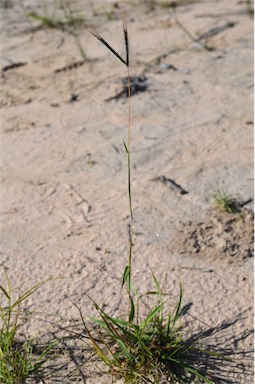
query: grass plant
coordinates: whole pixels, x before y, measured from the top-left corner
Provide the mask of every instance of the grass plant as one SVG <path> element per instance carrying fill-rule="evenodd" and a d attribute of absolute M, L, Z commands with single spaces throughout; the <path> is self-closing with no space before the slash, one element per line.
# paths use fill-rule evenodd
<path fill-rule="evenodd" d="M 222 190 L 220 190 L 213 194 L 213 199 L 216 206 L 222 210 L 227 212 L 230 213 L 235 213 L 240 212 L 240 209 L 238 209 L 238 203 L 236 199 Z"/>
<path fill-rule="evenodd" d="M 126 66 L 127 70 L 128 96 L 128 123 L 127 142 L 123 139 L 123 144 L 127 155 L 128 181 L 129 210 L 131 223 L 130 222 L 129 241 L 129 249 L 128 264 L 125 269 L 123 276 L 124 284 L 127 280 L 128 284 L 128 289 L 130 300 L 130 310 L 132 306 L 131 287 L 131 270 L 132 262 L 133 242 L 132 238 L 133 228 L 133 212 L 132 205 L 131 182 L 131 100 L 130 73 L 129 50 L 129 41 L 127 23 L 125 15 L 123 12 L 121 12 L 124 40 L 126 57 L 124 58 L 119 54 L 116 51 L 94 28 L 90 28 L 90 33 L 98 39 L 108 49 Z"/>
<path fill-rule="evenodd" d="M 17 384 L 24 383 L 27 378 L 38 374 L 41 372 L 43 364 L 47 361 L 47 352 L 53 347 L 54 343 L 47 345 L 39 353 L 34 353 L 34 340 L 21 340 L 18 334 L 20 328 L 28 319 L 32 314 L 21 309 L 21 307 L 25 300 L 36 292 L 46 281 L 35 285 L 31 288 L 18 296 L 17 298 L 13 299 L 13 292 L 6 268 L 4 268 L 4 271 L 6 279 L 6 286 L 0 285 L 0 296 L 1 300 L 0 309 L 0 382 L 4 384 Z"/>
<path fill-rule="evenodd" d="M 131 187 L 131 125 L 129 47 L 129 38 L 125 14 L 121 12 L 126 56 L 122 57 L 95 29 L 90 29 L 90 33 L 98 39 L 127 69 L 128 91 L 128 125 L 127 142 L 123 140 L 124 147 L 127 155 L 128 183 L 128 191 L 130 222 L 128 262 L 122 277 L 122 287 L 126 288 L 129 308 L 125 314 L 119 317 L 112 317 L 103 310 L 92 297 L 87 294 L 98 314 L 98 318 L 92 317 L 88 315 L 84 316 L 81 309 L 73 302 L 80 314 L 86 335 L 83 341 L 87 344 L 89 340 L 92 350 L 98 357 L 104 365 L 103 372 L 112 376 L 112 381 L 117 378 L 122 378 L 125 384 L 142 383 L 160 383 L 164 379 L 171 383 L 191 383 L 195 382 L 214 383 L 200 368 L 197 359 L 200 355 L 209 357 L 213 353 L 208 350 L 204 350 L 199 347 L 197 339 L 193 340 L 185 338 L 186 331 L 182 324 L 181 318 L 182 288 L 180 284 L 179 297 L 174 306 L 169 311 L 168 294 L 162 291 L 158 281 L 152 272 L 152 276 L 156 289 L 141 295 L 134 286 L 132 280 L 132 267 L 133 245 L 132 237 L 133 229 L 133 217 Z M 145 315 L 140 315 L 140 309 L 143 299 L 154 297 L 154 302 Z"/>

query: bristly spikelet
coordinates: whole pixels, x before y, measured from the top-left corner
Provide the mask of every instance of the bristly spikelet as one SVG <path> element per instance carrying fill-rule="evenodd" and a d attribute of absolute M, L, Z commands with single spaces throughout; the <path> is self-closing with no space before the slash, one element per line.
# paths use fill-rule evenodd
<path fill-rule="evenodd" d="M 122 23 L 123 27 L 124 37 L 126 53 L 126 65 L 129 66 L 129 47 L 128 30 L 127 25 L 126 16 L 124 12 L 121 12 Z"/>
<path fill-rule="evenodd" d="M 127 66 L 128 66 L 127 62 L 110 46 L 96 30 L 92 27 L 91 27 L 88 29 L 91 34 L 95 37 L 111 51 L 119 60 Z"/>

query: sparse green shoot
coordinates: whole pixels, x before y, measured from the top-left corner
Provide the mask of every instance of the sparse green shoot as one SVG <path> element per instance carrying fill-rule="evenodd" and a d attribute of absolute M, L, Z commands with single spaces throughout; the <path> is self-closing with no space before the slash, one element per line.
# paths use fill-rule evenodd
<path fill-rule="evenodd" d="M 43 365 L 47 360 L 46 356 L 49 350 L 52 349 L 55 343 L 49 344 L 45 346 L 40 350 L 39 354 L 34 352 L 35 343 L 34 340 L 21 340 L 18 334 L 20 328 L 28 319 L 31 313 L 26 311 L 21 308 L 22 303 L 29 297 L 35 293 L 46 281 L 35 285 L 14 299 L 10 280 L 6 268 L 4 268 L 4 271 L 6 279 L 6 287 L 0 284 L 0 297 L 1 301 L 0 308 L 0 382 L 4 384 L 15 384 L 24 383 L 25 379 L 38 374 L 41 370 Z"/>
<path fill-rule="evenodd" d="M 213 199 L 216 206 L 222 210 L 227 212 L 230 213 L 239 213 L 240 211 L 240 209 L 238 209 L 238 203 L 236 199 L 230 195 L 225 192 L 221 190 L 220 190 L 213 194 Z"/>

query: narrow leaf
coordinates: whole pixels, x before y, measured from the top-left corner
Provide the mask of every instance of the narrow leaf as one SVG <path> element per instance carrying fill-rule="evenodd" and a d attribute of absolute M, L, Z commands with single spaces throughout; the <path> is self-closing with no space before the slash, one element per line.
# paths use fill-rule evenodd
<path fill-rule="evenodd" d="M 0 285 L 0 288 L 4 294 L 7 298 L 9 301 L 10 299 L 10 297 L 6 290 Z"/>
<path fill-rule="evenodd" d="M 153 279 L 157 288 L 158 293 L 161 294 L 161 289 L 159 284 L 153 272 L 151 271 Z"/>
<path fill-rule="evenodd" d="M 135 296 L 139 299 L 140 298 L 139 295 L 138 291 L 137 291 L 132 282 L 130 282 L 130 287 Z"/>
<path fill-rule="evenodd" d="M 159 306 L 155 307 L 141 323 L 140 326 L 141 330 L 142 329 L 148 325 L 155 316 L 162 308 L 165 303 L 166 302 L 162 302 Z"/>
<path fill-rule="evenodd" d="M 106 328 L 107 327 L 104 321 L 97 319 L 91 316 L 87 315 L 88 318 L 94 323 L 98 325 L 103 328 Z"/>
<path fill-rule="evenodd" d="M 15 307 L 20 305 L 21 301 L 22 302 L 30 296 L 36 291 L 44 284 L 49 281 L 59 279 L 61 279 L 61 277 L 57 278 L 50 278 L 46 280 L 35 285 L 23 294 L 12 304 L 11 309 L 15 308 Z"/>
<path fill-rule="evenodd" d="M 203 380 L 205 383 L 210 384 L 214 384 L 213 381 L 212 381 L 208 379 L 204 376 L 194 369 L 190 367 L 185 367 L 186 370 L 190 372 L 197 377 Z"/>
<path fill-rule="evenodd" d="M 177 302 L 176 308 L 174 312 L 173 325 L 174 325 L 179 316 L 180 309 L 182 301 L 182 287 L 180 283 L 180 290 L 178 304 Z"/>
<path fill-rule="evenodd" d="M 128 279 L 129 279 L 130 275 L 130 267 L 128 264 L 125 268 L 123 275 L 122 282 L 122 288 Z"/>
<path fill-rule="evenodd" d="M 56 29 L 60 28 L 61 25 L 62 24 L 52 19 L 42 16 L 39 15 L 33 12 L 29 13 L 28 12 L 27 16 L 39 21 L 44 25 L 50 28 L 56 28 Z"/>
<path fill-rule="evenodd" d="M 132 357 L 124 343 L 121 339 L 118 339 L 117 342 L 126 358 L 130 361 L 131 364 L 132 362 Z"/>
<path fill-rule="evenodd" d="M 123 139 L 123 143 L 126 153 L 129 154 L 129 151 L 127 146 L 124 140 Z"/>

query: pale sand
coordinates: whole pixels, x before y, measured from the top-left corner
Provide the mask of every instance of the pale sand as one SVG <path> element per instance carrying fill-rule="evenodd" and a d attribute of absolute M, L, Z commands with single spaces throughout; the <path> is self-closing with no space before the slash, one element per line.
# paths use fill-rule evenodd
<path fill-rule="evenodd" d="M 149 89 L 132 96 L 132 184 L 134 219 L 134 245 L 133 268 L 135 285 L 143 292 L 152 287 L 150 267 L 162 283 L 167 272 L 167 288 L 173 295 L 173 304 L 178 296 L 179 277 L 185 294 L 183 305 L 193 303 L 184 319 L 195 328 L 217 328 L 209 341 L 221 351 L 233 350 L 246 365 L 245 372 L 226 367 L 226 373 L 214 372 L 229 382 L 218 378 L 218 383 L 252 383 L 253 313 L 253 224 L 252 203 L 245 205 L 244 220 L 235 220 L 237 216 L 217 211 L 213 206 L 212 194 L 220 188 L 244 202 L 253 197 L 253 55 L 253 21 L 246 13 L 245 2 L 221 0 L 190 4 L 177 9 L 178 18 L 194 36 L 231 22 L 237 23 L 205 41 L 212 51 L 208 51 L 193 43 L 171 16 L 168 9 L 158 7 L 150 13 L 145 1 L 127 5 L 131 46 L 131 73 L 137 76 L 145 73 Z M 122 142 L 127 139 L 127 102 L 125 98 L 104 102 L 123 89 L 119 79 L 126 76 L 125 67 L 84 28 L 80 36 L 90 62 L 66 71 L 55 71 L 82 60 L 71 36 L 52 29 L 33 30 L 17 5 L 2 10 L 1 67 L 20 62 L 25 65 L 2 72 L 1 99 L 1 220 L 1 261 L 6 265 L 14 286 L 24 289 L 51 276 L 66 276 L 65 280 L 50 281 L 28 300 L 27 307 L 63 316 L 64 320 L 50 320 L 61 325 L 80 320 L 78 311 L 68 298 L 67 294 L 86 312 L 88 308 L 84 292 L 91 294 L 111 314 L 118 314 L 126 296 L 120 292 L 120 278 L 128 258 L 128 230 L 127 161 Z M 106 18 L 107 2 L 95 1 L 93 6 L 76 1 L 76 5 L 115 48 L 124 54 L 121 20 L 117 8 L 111 21 Z M 160 182 L 150 180 L 161 175 L 171 178 L 187 190 L 189 194 L 178 194 Z M 43 321 L 32 321 L 26 332 L 33 335 L 50 332 L 55 327 Z M 102 376 L 95 382 L 110 383 L 110 378 Z M 31 0 L 24 4 L 30 10 L 35 9 Z M 78 95 L 78 101 L 69 102 L 72 94 Z M 91 381 L 80 378 L 80 382 L 94 383 L 93 375 Z M 165 53 L 165 57 L 157 62 L 157 57 Z M 204 322 L 193 321 L 192 315 Z M 2 284 L 4 277 L 2 269 L 0 275 Z"/>

